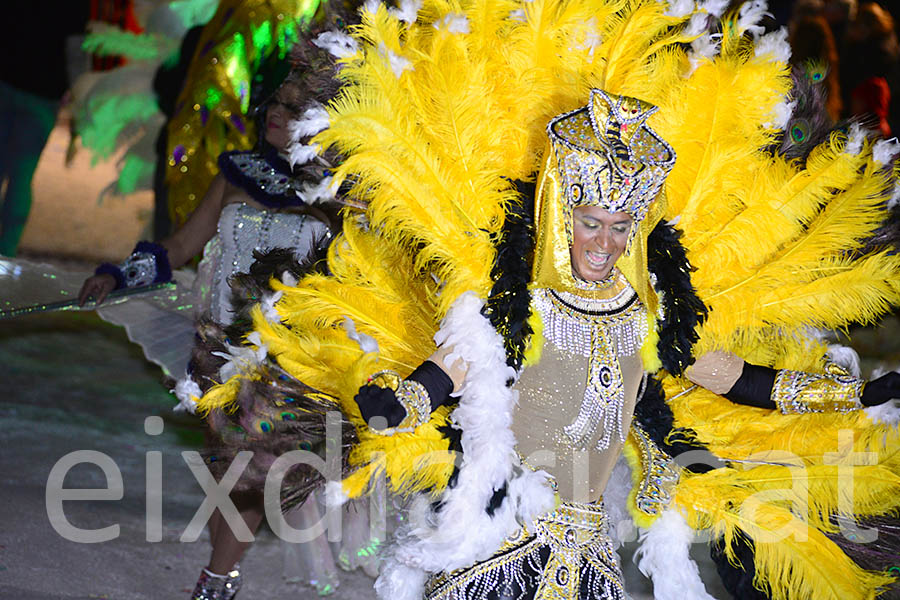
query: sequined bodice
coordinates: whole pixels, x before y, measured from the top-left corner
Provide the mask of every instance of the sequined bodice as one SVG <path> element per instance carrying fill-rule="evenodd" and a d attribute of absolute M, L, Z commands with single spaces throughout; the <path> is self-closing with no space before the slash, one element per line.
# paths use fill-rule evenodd
<path fill-rule="evenodd" d="M 292 248 L 299 260 L 305 258 L 317 245 L 322 243 L 330 237 L 330 231 L 325 223 L 309 215 L 259 209 L 244 203 L 233 203 L 225 206 L 221 211 L 216 234 L 204 250 L 204 263 L 200 268 L 209 270 L 208 283 L 208 308 L 213 318 L 219 323 L 228 323 L 232 319 L 228 278 L 237 273 L 248 271 L 254 260 L 253 250 L 264 251 L 276 248 Z"/>
<path fill-rule="evenodd" d="M 539 362 L 525 369 L 516 385 L 520 398 L 513 417 L 513 430 L 517 440 L 517 449 L 529 467 L 544 469 L 554 476 L 562 499 L 583 502 L 596 501 L 601 495 L 627 435 L 644 375 L 639 348 L 648 331 L 646 312 L 632 291 L 620 297 L 591 305 L 579 302 L 579 298 L 543 290 L 535 290 L 533 305 L 541 317 L 544 327 L 544 344 Z"/>

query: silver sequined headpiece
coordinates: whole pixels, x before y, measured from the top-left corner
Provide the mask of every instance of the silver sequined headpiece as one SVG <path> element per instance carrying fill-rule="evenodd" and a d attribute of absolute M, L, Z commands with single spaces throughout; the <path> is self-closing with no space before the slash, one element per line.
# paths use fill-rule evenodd
<path fill-rule="evenodd" d="M 618 96 L 594 88 L 587 106 L 554 118 L 548 125 L 548 134 L 557 158 L 563 196 L 569 210 L 577 206 L 588 205 L 599 206 L 610 212 L 627 212 L 637 224 L 645 217 L 649 206 L 657 196 L 668 174 L 674 166 L 676 156 L 673 148 L 649 127 L 645 121 L 659 108 L 646 102 L 626 96 Z"/>

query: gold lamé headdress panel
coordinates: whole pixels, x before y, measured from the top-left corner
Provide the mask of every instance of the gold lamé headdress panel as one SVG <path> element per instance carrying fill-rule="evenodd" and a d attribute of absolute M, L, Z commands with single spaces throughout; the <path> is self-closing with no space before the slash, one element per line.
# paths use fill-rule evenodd
<path fill-rule="evenodd" d="M 547 125 L 549 142 L 538 181 L 535 207 L 538 233 L 532 286 L 585 293 L 585 286 L 578 283 L 573 276 L 569 249 L 572 243 L 573 209 L 579 205 L 599 206 L 612 213 L 626 212 L 634 219 L 626 249 L 616 264 L 648 308 L 655 310 L 656 298 L 649 281 L 646 256 L 646 238 L 665 213 L 662 190 L 667 176 L 675 164 L 675 151 L 646 122 L 658 108 L 648 103 L 628 96 L 619 96 L 595 89 L 591 91 L 589 105 L 556 117 Z"/>

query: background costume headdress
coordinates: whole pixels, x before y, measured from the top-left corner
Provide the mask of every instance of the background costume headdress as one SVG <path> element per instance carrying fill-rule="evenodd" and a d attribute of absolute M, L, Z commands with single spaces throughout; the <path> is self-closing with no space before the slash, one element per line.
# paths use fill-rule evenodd
<path fill-rule="evenodd" d="M 585 205 L 601 207 L 612 213 L 625 212 L 633 218 L 626 251 L 616 264 L 648 307 L 655 310 L 656 298 L 649 281 L 646 258 L 647 237 L 665 212 L 664 198 L 659 197 L 665 181 L 675 162 L 675 151 L 646 122 L 658 107 L 638 99 L 593 89 L 588 105 L 553 118 L 547 127 L 549 142 L 537 186 L 536 213 L 538 234 L 532 287 L 584 292 L 584 285 L 579 285 L 572 274 L 569 250 L 572 243 L 572 220 L 574 208 Z M 617 289 L 608 289 L 591 293 L 617 293 Z"/>

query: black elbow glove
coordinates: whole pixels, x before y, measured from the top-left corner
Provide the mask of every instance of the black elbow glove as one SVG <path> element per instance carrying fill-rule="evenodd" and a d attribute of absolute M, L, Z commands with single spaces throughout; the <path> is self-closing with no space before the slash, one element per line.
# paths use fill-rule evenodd
<path fill-rule="evenodd" d="M 745 362 L 740 376 L 732 387 L 724 396 L 733 402 L 741 404 L 760 408 L 775 409 L 776 405 L 771 396 L 777 373 L 775 369 L 750 364 Z"/>
<path fill-rule="evenodd" d="M 894 372 L 890 372 L 874 380 L 867 382 L 864 387 L 860 399 L 862 404 L 867 407 L 879 405 L 893 399 L 900 399 L 900 373 Z"/>
<path fill-rule="evenodd" d="M 405 405 L 397 397 L 398 392 L 403 393 L 400 388 L 396 390 L 389 387 L 383 387 L 370 383 L 361 387 L 354 399 L 359 407 L 362 417 L 367 423 L 374 417 L 383 417 L 386 421 L 386 426 L 390 428 L 399 426 L 409 414 Z M 428 397 L 428 412 L 433 411 L 448 401 L 453 388 L 453 382 L 447 373 L 432 361 L 425 361 L 406 378 L 405 382 L 413 382 L 420 385 Z"/>

